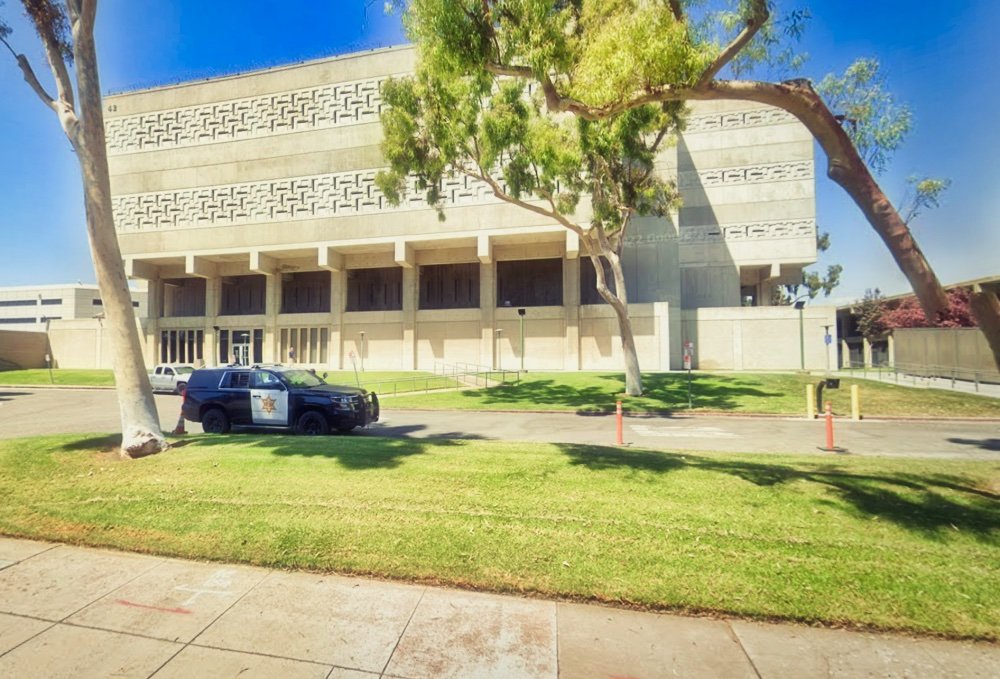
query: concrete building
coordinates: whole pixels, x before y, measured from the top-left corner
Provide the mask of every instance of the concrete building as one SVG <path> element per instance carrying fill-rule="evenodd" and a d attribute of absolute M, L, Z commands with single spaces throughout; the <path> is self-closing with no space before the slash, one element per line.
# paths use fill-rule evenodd
<path fill-rule="evenodd" d="M 290 361 L 337 369 L 362 356 L 368 368 L 428 370 L 440 362 L 540 369 L 622 369 L 614 314 L 595 295 L 591 262 L 581 259 L 577 238 L 559 225 L 497 199 L 485 185 L 460 177 L 445 181 L 446 219 L 443 223 L 414 190 L 401 207 L 390 207 L 373 182 L 381 159 L 380 83 L 413 70 L 414 49 L 402 47 L 343 56 L 234 76 L 107 96 L 106 121 L 116 224 L 129 276 L 149 282 L 149 312 L 144 322 L 148 362 Z M 833 348 L 823 343 L 824 327 L 835 325 L 833 308 L 767 307 L 774 285 L 795 281 L 816 257 L 813 140 L 803 126 L 781 110 L 740 102 L 716 102 L 693 105 L 686 133 L 659 157 L 659 171 L 678 182 L 685 204 L 669 219 L 641 219 L 626 246 L 625 265 L 641 366 L 648 371 L 681 368 L 683 343 L 694 343 L 695 367 L 727 369 L 799 368 L 801 328 L 806 367 L 825 367 Z M 524 309 L 524 343 L 521 347 L 519 309 Z"/>
<path fill-rule="evenodd" d="M 61 320 L 91 319 L 103 314 L 103 304 L 97 285 L 68 284 L 60 285 L 22 286 L 0 287 L 0 330 L 15 330 L 44 332 L 48 322 Z M 139 317 L 147 316 L 145 290 L 132 290 L 133 304 Z"/>
<path fill-rule="evenodd" d="M 45 367 L 47 355 L 53 367 L 76 368 L 105 368 L 111 366 L 111 349 L 103 321 L 103 304 L 97 285 L 78 284 L 0 287 L 0 369 Z M 137 318 L 147 317 L 146 290 L 133 288 L 131 293 Z"/>

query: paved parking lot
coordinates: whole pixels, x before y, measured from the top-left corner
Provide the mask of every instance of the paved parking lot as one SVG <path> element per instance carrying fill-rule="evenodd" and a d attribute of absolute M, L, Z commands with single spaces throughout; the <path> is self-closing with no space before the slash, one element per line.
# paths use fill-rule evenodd
<path fill-rule="evenodd" d="M 393 410 L 391 397 L 383 400 L 382 422 L 351 435 L 426 438 L 459 438 L 570 443 L 591 443 L 611 445 L 615 444 L 615 419 L 611 416 L 540 413 L 484 413 Z M 821 449 L 825 444 L 824 422 L 799 418 L 699 417 L 672 417 L 624 418 L 624 438 L 626 445 L 658 449 L 831 455 Z M 907 422 L 868 420 L 858 422 L 836 420 L 835 443 L 845 454 L 968 459 L 1000 459 L 1000 423 L 993 421 L 968 422 L 950 421 Z M 115 392 L 109 390 L 23 389 L 0 388 L 0 438 L 63 433 L 115 432 L 120 426 Z M 176 426 L 180 408 L 180 396 L 164 394 L 155 396 L 163 430 L 170 431 Z M 200 424 L 187 423 L 188 431 L 200 432 Z"/>

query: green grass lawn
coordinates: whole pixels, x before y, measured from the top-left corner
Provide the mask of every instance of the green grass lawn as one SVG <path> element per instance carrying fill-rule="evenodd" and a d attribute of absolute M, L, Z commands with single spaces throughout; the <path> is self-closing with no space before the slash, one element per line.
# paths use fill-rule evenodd
<path fill-rule="evenodd" d="M 55 369 L 50 372 L 43 369 L 0 371 L 0 386 L 48 385 L 53 384 L 64 386 L 114 386 L 114 379 L 111 370 L 87 370 Z M 389 394 L 457 387 L 458 383 L 450 378 L 425 372 L 403 371 L 366 371 L 357 374 L 362 386 L 382 394 Z M 356 385 L 357 381 L 354 371 L 331 371 L 326 378 L 328 382 L 345 385 Z"/>
<path fill-rule="evenodd" d="M 114 438 L 70 436 L 0 441 L 0 533 L 202 559 L 377 576 L 684 611 L 701 611 L 1000 640 L 1000 463 L 842 457 L 817 458 L 756 455 L 675 454 L 594 446 L 339 437 L 244 436 L 192 437 L 165 454 L 129 463 L 113 459 Z"/>
<path fill-rule="evenodd" d="M 48 385 L 52 384 L 64 386 L 114 386 L 114 379 L 111 370 L 89 369 L 54 369 L 50 371 L 46 369 L 29 369 L 25 370 L 0 371 L 0 386 Z"/>
<path fill-rule="evenodd" d="M 523 373 L 520 382 L 484 389 L 432 394 L 394 399 L 392 405 L 399 408 L 455 409 L 540 410 L 579 412 L 614 412 L 616 399 L 622 398 L 624 410 L 631 413 L 682 411 L 688 410 L 687 374 L 681 373 L 648 373 L 643 376 L 644 396 L 635 398 L 624 397 L 624 375 L 619 373 L 565 372 L 563 373 Z M 693 373 L 691 383 L 694 412 L 714 412 L 801 415 L 805 413 L 805 386 L 818 383 L 820 377 L 802 374 L 714 373 Z M 850 414 L 850 385 L 859 384 L 863 415 L 870 417 L 890 416 L 937 417 L 1000 417 L 1000 399 L 941 390 L 917 389 L 865 380 L 843 378 L 840 390 L 824 390 L 824 400 L 829 400 L 836 414 Z"/>

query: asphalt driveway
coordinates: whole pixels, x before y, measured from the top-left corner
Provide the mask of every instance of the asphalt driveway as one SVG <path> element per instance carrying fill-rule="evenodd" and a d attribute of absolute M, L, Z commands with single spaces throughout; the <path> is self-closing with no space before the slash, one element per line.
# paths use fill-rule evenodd
<path fill-rule="evenodd" d="M 824 422 L 794 418 L 681 416 L 673 417 L 626 417 L 622 433 L 626 446 L 671 450 L 814 454 L 821 455 L 842 454 L 1000 460 L 1000 423 L 993 421 L 835 421 L 835 443 L 840 453 L 822 451 L 825 444 Z M 567 414 L 393 410 L 391 399 L 384 399 L 382 421 L 351 435 L 426 438 L 455 438 L 615 445 L 615 417 Z M 115 394 L 112 390 L 33 389 L 1 388 L 0 393 L 0 438 L 66 433 L 114 432 L 120 426 Z M 165 394 L 155 396 L 163 430 L 170 431 L 176 426 L 180 408 L 180 396 Z M 188 431 L 200 433 L 200 425 L 187 422 Z"/>

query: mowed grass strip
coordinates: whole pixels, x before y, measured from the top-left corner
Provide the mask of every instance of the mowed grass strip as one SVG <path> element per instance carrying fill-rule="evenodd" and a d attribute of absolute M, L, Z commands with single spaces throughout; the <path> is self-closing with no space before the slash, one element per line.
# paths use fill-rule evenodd
<path fill-rule="evenodd" d="M 688 412 L 688 376 L 684 373 L 649 373 L 643 375 L 644 394 L 640 397 L 624 396 L 624 374 L 587 372 L 531 373 L 522 374 L 519 383 L 485 388 L 393 399 L 393 407 L 404 408 L 486 410 L 538 410 L 607 413 L 614 411 L 616 400 L 621 399 L 626 412 L 641 413 Z M 822 377 L 802 374 L 693 373 L 691 379 L 692 411 L 707 413 L 801 415 L 805 413 L 805 385 L 818 383 Z M 825 389 L 823 399 L 830 401 L 835 414 L 850 414 L 850 385 L 859 385 L 863 416 L 871 417 L 945 417 L 1000 418 L 1000 399 L 935 389 L 919 389 L 859 379 L 842 378 L 840 389 Z"/>
<path fill-rule="evenodd" d="M 21 370 L 0 371 L 0 386 L 18 386 L 47 385 L 70 386 L 92 386 L 111 387 L 115 385 L 112 370 L 92 369 L 54 369 L 50 371 L 46 369 L 29 369 Z"/>
<path fill-rule="evenodd" d="M 344 385 L 357 386 L 359 380 L 362 387 L 384 394 L 391 394 L 451 388 L 460 386 L 458 382 L 451 378 L 426 372 L 402 371 L 370 371 L 354 373 L 353 371 L 328 371 L 326 379 L 329 383 Z M 51 371 L 41 369 L 0 371 L 0 386 L 34 386 L 38 385 L 79 386 L 97 386 L 112 387 L 115 383 L 111 370 L 55 369 Z M 325 371 L 319 370 L 321 376 Z"/>
<path fill-rule="evenodd" d="M 855 458 L 675 454 L 594 446 L 339 437 L 240 436 L 194 436 L 167 453 L 130 463 L 113 459 L 114 438 L 57 437 L 0 441 L 0 533 L 203 559 L 382 576 L 504 592 L 527 592 L 663 609 L 721 613 L 1000 640 L 1000 496 L 1000 465 L 994 463 Z"/>

